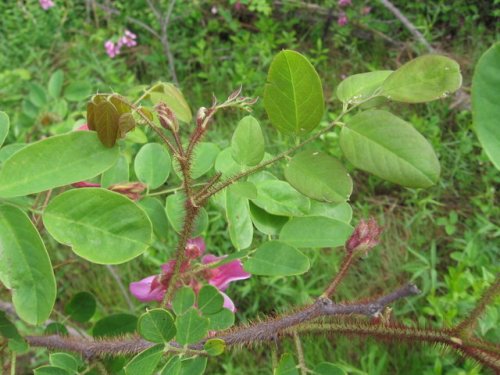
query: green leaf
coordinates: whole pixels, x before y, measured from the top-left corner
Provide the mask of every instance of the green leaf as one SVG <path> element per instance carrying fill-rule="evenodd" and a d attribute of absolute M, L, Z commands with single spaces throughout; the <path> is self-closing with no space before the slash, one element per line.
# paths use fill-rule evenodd
<path fill-rule="evenodd" d="M 230 186 L 230 188 L 233 194 L 250 199 L 256 199 L 257 197 L 257 189 L 255 185 L 253 183 L 244 181 L 240 181 L 235 183 Z"/>
<path fill-rule="evenodd" d="M 174 318 L 171 313 L 166 310 L 159 308 L 149 310 L 143 314 L 141 316 L 138 321 L 138 332 L 146 340 L 157 343 L 168 343 L 176 334 L 176 329 L 174 321 Z"/>
<path fill-rule="evenodd" d="M 92 318 L 95 313 L 97 304 L 95 298 L 91 293 L 87 292 L 79 292 L 73 296 L 69 303 L 65 307 L 65 313 L 71 317 L 74 321 L 79 322 L 86 322 Z"/>
<path fill-rule="evenodd" d="M 264 210 L 252 203 L 250 203 L 250 207 L 251 219 L 256 229 L 265 234 L 273 236 L 278 235 L 283 225 L 290 219 L 286 216 L 279 216 L 270 214 Z"/>
<path fill-rule="evenodd" d="M 500 85 L 500 43 L 496 43 L 482 55 L 476 66 L 472 82 L 472 111 L 474 127 L 479 140 L 485 152 L 496 167 L 500 171 L 500 105 L 498 92 Z"/>
<path fill-rule="evenodd" d="M 424 55 L 408 62 L 391 74 L 383 83 L 381 94 L 391 100 L 410 103 L 421 103 L 444 98 L 448 96 L 459 89 L 462 83 L 462 77 L 460 73 L 460 67 L 457 62 L 447 57 L 438 55 Z"/>
<path fill-rule="evenodd" d="M 194 152 L 193 161 L 191 169 L 193 179 L 197 179 L 210 171 L 214 166 L 216 159 L 220 152 L 220 148 L 216 144 L 207 142 L 201 142 L 195 147 Z M 178 161 L 174 158 L 173 164 L 174 170 L 177 175 L 180 179 L 183 179 L 183 175 L 182 175 Z"/>
<path fill-rule="evenodd" d="M 176 232 L 180 233 L 182 230 L 185 214 L 185 194 L 180 192 L 168 196 L 166 200 L 166 208 L 167 216 L 168 220 Z M 198 216 L 195 222 L 195 227 L 191 236 L 193 238 L 198 236 L 206 230 L 208 226 L 208 215 L 205 209 L 201 208 Z"/>
<path fill-rule="evenodd" d="M 53 366 L 41 366 L 43 367 L 36 368 L 34 371 L 34 375 L 71 375 L 71 372 L 70 372 L 65 369 L 59 367 Z"/>
<path fill-rule="evenodd" d="M 440 173 L 440 165 L 432 147 L 426 139 L 410 124 L 386 111 L 378 110 L 370 110 L 358 114 L 350 119 L 342 129 L 340 136 L 340 146 L 346 157 L 355 167 L 371 173 L 381 178 L 407 187 L 418 188 L 424 188 L 434 185 L 438 180 Z"/>
<path fill-rule="evenodd" d="M 330 218 L 339 220 L 345 223 L 350 223 L 352 219 L 353 212 L 351 206 L 347 202 L 337 203 L 328 203 L 315 201 L 311 201 L 311 208 L 309 212 L 308 211 L 308 216 L 324 216 Z"/>
<path fill-rule="evenodd" d="M 299 217 L 293 218 L 284 225 L 280 233 L 279 240 L 292 246 L 299 248 L 317 248 L 342 246 L 352 233 L 353 229 L 351 226 L 342 221 L 321 216 L 311 216 L 309 217 Z"/>
<path fill-rule="evenodd" d="M 98 141 L 95 133 L 79 131 L 52 137 L 31 144 L 14 153 L 4 164 L 0 172 L 0 197 L 12 197 L 32 194 L 92 178 L 109 168 L 115 163 L 119 155 L 118 148 L 109 149 L 102 146 Z"/>
<path fill-rule="evenodd" d="M 29 99 L 32 104 L 39 108 L 40 108 L 46 105 L 48 100 L 47 95 L 45 88 L 40 85 L 36 83 L 32 83 L 29 85 L 30 89 L 28 96 Z"/>
<path fill-rule="evenodd" d="M 49 324 L 45 327 L 44 334 L 47 335 L 60 335 L 65 336 L 69 335 L 69 333 L 66 327 L 62 324 L 57 322 L 54 322 Z"/>
<path fill-rule="evenodd" d="M 146 213 L 137 205 L 123 195 L 99 188 L 82 188 L 68 191 L 54 198 L 44 211 L 43 221 L 48 232 L 59 242 L 71 246 L 75 253 L 85 259 L 98 264 L 119 264 L 131 260 L 144 252 L 152 241 L 152 225 Z"/>
<path fill-rule="evenodd" d="M 0 148 L 0 166 L 11 156 L 16 152 L 26 147 L 28 145 L 24 143 L 12 143 L 14 144 L 10 144 L 3 146 L 5 147 Z"/>
<path fill-rule="evenodd" d="M 195 294 L 193 290 L 189 286 L 185 286 L 178 289 L 175 294 L 174 298 L 172 302 L 172 307 L 174 311 L 177 315 L 181 315 L 185 313 L 188 309 L 194 305 L 195 301 Z"/>
<path fill-rule="evenodd" d="M 228 223 L 228 229 L 231 242 L 237 250 L 247 249 L 251 244 L 253 239 L 253 228 L 250 213 L 249 203 L 248 199 L 233 192 L 233 188 L 232 186 L 226 190 L 226 215 Z"/>
<path fill-rule="evenodd" d="M 226 179 L 235 175 L 242 170 L 242 166 L 237 163 L 233 158 L 231 154 L 232 154 L 232 150 L 230 147 L 221 151 L 217 156 L 215 163 L 215 171 L 222 173 L 221 179 Z"/>
<path fill-rule="evenodd" d="M 16 327 L 7 317 L 5 312 L 1 310 L 0 311 L 0 335 L 5 338 L 9 339 L 13 338 L 14 339 L 21 339 L 21 337 Z"/>
<path fill-rule="evenodd" d="M 204 345 L 204 350 L 207 351 L 208 355 L 211 356 L 217 356 L 222 354 L 225 350 L 226 345 L 224 341 L 224 340 L 216 338 L 212 339 L 209 339 Z"/>
<path fill-rule="evenodd" d="M 279 362 L 278 367 L 274 370 L 274 374 L 272 375 L 299 375 L 299 371 L 297 367 L 294 359 L 292 355 L 288 353 L 284 353 L 286 354 L 283 354 Z"/>
<path fill-rule="evenodd" d="M 382 85 L 386 79 L 393 71 L 388 70 L 386 71 L 375 71 L 366 73 L 356 74 L 348 77 L 341 82 L 337 88 L 336 91 L 337 98 L 344 103 L 355 104 L 362 102 L 373 95 Z"/>
<path fill-rule="evenodd" d="M 158 199 L 151 197 L 146 197 L 138 202 L 139 206 L 140 206 L 144 209 L 152 223 L 154 232 L 159 239 L 166 240 L 168 232 L 169 226 L 164 206 L 162 204 Z"/>
<path fill-rule="evenodd" d="M 319 375 L 347 375 L 347 372 L 345 371 L 340 367 L 334 364 L 326 362 L 321 362 L 323 363 L 320 363 L 314 367 L 313 373 Z"/>
<path fill-rule="evenodd" d="M 127 158 L 122 154 L 117 160 L 115 164 L 109 169 L 104 172 L 101 177 L 101 185 L 103 188 L 107 188 L 114 184 L 125 183 L 129 181 L 129 167 Z"/>
<path fill-rule="evenodd" d="M 171 83 L 159 83 L 153 86 L 151 93 L 150 91 L 149 97 L 153 104 L 155 105 L 161 102 L 165 103 L 174 113 L 178 120 L 188 123 L 192 120 L 192 114 L 190 109 L 181 91 Z"/>
<path fill-rule="evenodd" d="M 168 178 L 171 168 L 171 158 L 165 147 L 157 143 L 150 143 L 145 145 L 140 149 L 135 158 L 134 165 L 135 172 L 140 181 L 148 185 L 150 189 L 155 189 L 163 185 Z"/>
<path fill-rule="evenodd" d="M 217 313 L 210 315 L 205 316 L 209 319 L 209 331 L 219 331 L 224 330 L 229 328 L 234 325 L 235 319 L 235 315 L 228 309 L 224 308 Z"/>
<path fill-rule="evenodd" d="M 64 369 L 72 374 L 77 373 L 78 367 L 78 361 L 73 355 L 66 353 L 51 353 L 49 357 L 50 365 L 58 367 Z"/>
<path fill-rule="evenodd" d="M 111 337 L 118 336 L 135 333 L 137 325 L 138 320 L 136 316 L 129 314 L 121 313 L 110 315 L 105 317 L 96 322 L 92 330 L 92 335 L 95 337 Z"/>
<path fill-rule="evenodd" d="M 279 241 L 269 241 L 262 244 L 248 260 L 244 262 L 244 267 L 245 271 L 255 275 L 272 276 L 285 276 L 298 275 L 307 272 L 310 266 L 308 257 L 295 248 L 289 245 Z"/>
<path fill-rule="evenodd" d="M 13 304 L 19 317 L 30 324 L 42 324 L 50 315 L 56 299 L 56 283 L 49 256 L 38 232 L 26 214 L 17 208 L 6 205 L 0 205 L 0 280 L 7 288 L 11 289 Z"/>
<path fill-rule="evenodd" d="M 232 156 L 234 160 L 243 165 L 250 166 L 256 165 L 262 161 L 265 150 L 264 137 L 258 121 L 253 116 L 247 116 L 241 119 L 233 135 L 231 143 Z"/>
<path fill-rule="evenodd" d="M 257 184 L 258 194 L 257 198 L 252 200 L 253 203 L 263 209 L 267 212 L 275 215 L 288 216 L 302 216 L 310 209 L 310 201 L 291 186 L 287 182 L 278 180 L 267 180 Z"/>
<path fill-rule="evenodd" d="M 321 81 L 317 73 L 306 57 L 294 51 L 284 50 L 277 54 L 273 60 L 270 67 L 264 93 L 264 106 L 273 126 L 285 134 L 303 135 L 308 133 L 318 126 L 324 112 L 324 101 Z"/>
<path fill-rule="evenodd" d="M 163 355 L 164 348 L 164 344 L 159 344 L 147 349 L 140 353 L 135 356 L 124 368 L 125 375 L 152 375 L 160 362 Z"/>
<path fill-rule="evenodd" d="M 292 158 L 285 170 L 285 176 L 288 182 L 296 189 L 300 192 L 309 197 L 320 201 L 331 202 L 341 202 L 349 199 L 353 186 L 351 178 L 342 164 L 336 159 L 322 152 L 314 151 L 310 150 L 299 153 Z"/>
<path fill-rule="evenodd" d="M 181 360 L 179 356 L 172 356 L 165 365 L 160 371 L 160 375 L 181 375 Z"/>
<path fill-rule="evenodd" d="M 220 311 L 223 307 L 224 299 L 222 295 L 216 287 L 209 285 L 204 285 L 201 289 L 198 294 L 198 308 L 202 313 L 203 315 L 207 315 L 214 314 Z"/>
<path fill-rule="evenodd" d="M 194 308 L 190 308 L 187 312 L 177 318 L 176 322 L 177 332 L 176 340 L 179 344 L 183 345 L 187 345 L 195 343 L 202 339 L 207 335 L 208 331 L 209 320 L 205 317 L 201 317 L 198 312 Z"/>
<path fill-rule="evenodd" d="M 186 359 L 182 361 L 181 362 L 181 375 L 200 375 L 204 374 L 206 367 L 207 363 L 207 359 L 206 357 L 198 356 L 200 357 Z"/>
<path fill-rule="evenodd" d="M 82 101 L 88 98 L 91 94 L 92 87 L 89 82 L 83 81 L 78 82 L 73 82 L 67 86 L 64 92 L 64 96 L 68 101 L 72 101 L 77 102 Z"/>
<path fill-rule="evenodd" d="M 64 81 L 64 72 L 58 68 L 51 76 L 49 80 L 48 87 L 48 92 L 51 97 L 55 99 L 59 97 L 61 94 L 62 89 Z"/>
<path fill-rule="evenodd" d="M 0 111 L 0 147 L 1 147 L 5 140 L 8 134 L 10 126 L 10 123 L 8 115 L 4 112 Z"/>

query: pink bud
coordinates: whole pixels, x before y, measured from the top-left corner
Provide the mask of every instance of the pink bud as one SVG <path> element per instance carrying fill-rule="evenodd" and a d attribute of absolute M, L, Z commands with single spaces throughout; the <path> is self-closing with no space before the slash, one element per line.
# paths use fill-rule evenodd
<path fill-rule="evenodd" d="M 339 0 L 338 2 L 338 6 L 341 7 L 346 7 L 352 5 L 352 4 L 351 0 Z"/>
<path fill-rule="evenodd" d="M 338 25 L 342 27 L 346 25 L 348 23 L 348 19 L 346 15 L 343 13 L 341 14 L 340 14 L 338 19 L 337 21 Z"/>
<path fill-rule="evenodd" d="M 42 9 L 46 11 L 47 10 L 55 6 L 55 3 L 51 0 L 39 0 L 39 3 Z"/>
<path fill-rule="evenodd" d="M 161 125 L 166 129 L 175 132 L 179 131 L 179 125 L 176 117 L 172 110 L 164 103 L 159 103 L 156 107 L 156 109 L 159 119 Z"/>
<path fill-rule="evenodd" d="M 380 236 L 382 229 L 377 223 L 373 217 L 366 221 L 363 218 L 358 224 L 350 238 L 347 241 L 345 247 L 348 252 L 360 251 L 364 251 L 366 253 L 373 248 L 379 243 Z"/>

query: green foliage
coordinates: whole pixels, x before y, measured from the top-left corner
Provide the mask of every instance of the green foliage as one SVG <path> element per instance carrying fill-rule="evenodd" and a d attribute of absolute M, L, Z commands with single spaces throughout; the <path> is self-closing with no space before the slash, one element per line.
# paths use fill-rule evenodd
<path fill-rule="evenodd" d="M 185 197 L 184 193 L 179 192 L 168 196 L 166 200 L 166 212 L 168 220 L 173 229 L 178 233 L 181 231 L 185 216 Z M 194 229 L 192 235 L 194 237 L 198 236 L 206 230 L 208 225 L 208 215 L 205 209 L 202 208 L 197 219 L 196 220 Z"/>
<path fill-rule="evenodd" d="M 472 111 L 475 130 L 479 140 L 486 153 L 497 169 L 500 169 L 500 127 L 498 122 L 500 114 L 500 106 L 498 103 L 498 88 L 500 84 L 500 68 L 499 64 L 500 54 L 500 43 L 496 43 L 482 55 L 476 66 L 472 83 Z"/>
<path fill-rule="evenodd" d="M 214 314 L 221 311 L 223 307 L 224 299 L 222 295 L 218 289 L 210 285 L 205 285 L 200 289 L 198 296 L 198 301 L 197 306 L 204 316 Z"/>
<path fill-rule="evenodd" d="M 117 264 L 125 262 L 138 256 L 146 250 L 151 241 L 152 235 L 152 226 L 146 214 L 141 208 L 124 196 L 104 189 L 87 188 L 68 191 L 54 198 L 44 212 L 43 216 L 44 224 L 51 235 L 61 243 L 70 245 L 76 254 L 92 262 L 102 264 Z M 115 218 L 120 218 L 119 222 Z"/>
<path fill-rule="evenodd" d="M 258 248 L 247 261 L 244 262 L 244 267 L 246 271 L 254 275 L 277 276 L 287 276 L 303 274 L 309 270 L 310 264 L 308 257 L 295 248 L 282 242 L 276 241 L 268 241 L 259 246 Z"/>
<path fill-rule="evenodd" d="M 274 370 L 273 375 L 299 375 L 299 370 L 298 370 L 294 359 L 292 355 L 288 353 L 284 353 L 286 354 L 283 354 L 280 360 L 276 369 Z"/>
<path fill-rule="evenodd" d="M 382 85 L 381 94 L 391 100 L 412 103 L 420 103 L 445 98 L 460 88 L 462 83 L 462 77 L 460 73 L 460 67 L 457 62 L 444 56 L 436 55 L 425 55 L 410 61 L 398 69 L 386 78 Z"/>
<path fill-rule="evenodd" d="M 233 134 L 231 145 L 231 154 L 234 160 L 242 165 L 253 166 L 261 162 L 264 156 L 265 147 L 263 134 L 259 123 L 253 116 L 247 116 L 240 120 Z"/>
<path fill-rule="evenodd" d="M 249 200 L 244 196 L 238 193 L 238 187 L 234 188 L 236 185 L 229 187 L 225 193 L 226 201 L 225 200 L 226 216 L 228 224 L 228 229 L 231 241 L 234 246 L 238 251 L 250 247 L 252 242 L 254 233 L 250 213 Z"/>
<path fill-rule="evenodd" d="M 176 322 L 177 331 L 176 340 L 179 344 L 184 345 L 192 344 L 197 342 L 206 336 L 208 331 L 209 321 L 207 318 L 200 316 L 197 310 L 193 308 L 189 308 L 182 316 L 177 317 Z"/>
<path fill-rule="evenodd" d="M 322 119 L 324 110 L 323 91 L 320 78 L 314 68 L 304 56 L 294 51 L 285 50 L 276 55 L 269 69 L 268 78 L 264 93 L 264 105 L 271 122 L 279 131 L 285 134 L 304 135 L 310 132 L 319 125 L 320 120 Z"/>
<path fill-rule="evenodd" d="M 285 176 L 288 182 L 301 193 L 309 197 L 320 201 L 331 202 L 341 202 L 349 199 L 352 189 L 352 180 L 343 166 L 338 160 L 324 153 L 316 151 L 304 151 L 294 156 L 285 169 Z"/>
<path fill-rule="evenodd" d="M 386 111 L 378 110 L 370 110 L 358 114 L 349 120 L 346 126 L 342 128 L 340 139 L 340 145 L 346 157 L 356 167 L 374 174 L 379 177 L 404 186 L 416 188 L 423 188 L 431 186 L 437 182 L 440 174 L 440 164 L 429 142 L 408 123 Z"/>
<path fill-rule="evenodd" d="M 185 313 L 190 308 L 194 305 L 196 297 L 192 288 L 186 286 L 178 289 L 176 292 L 172 302 L 172 307 L 174 311 L 177 315 L 181 315 Z"/>
<path fill-rule="evenodd" d="M 124 367 L 124 371 L 126 375 L 152 375 L 160 362 L 163 354 L 164 345 L 160 344 L 152 347 L 138 354 Z"/>
<path fill-rule="evenodd" d="M 136 174 L 140 181 L 148 185 L 150 189 L 155 189 L 161 186 L 167 180 L 170 173 L 171 165 L 171 158 L 163 145 L 155 143 L 149 143 L 142 147 L 137 154 L 134 163 L 134 169 Z"/>
<path fill-rule="evenodd" d="M 4 112 L 0 112 L 0 147 L 1 147 L 5 140 L 8 134 L 10 126 L 10 123 L 8 115 Z"/>
<path fill-rule="evenodd" d="M 221 339 L 209 339 L 203 346 L 205 351 L 211 356 L 216 356 L 220 355 L 224 352 L 225 348 L 225 342 Z"/>
<path fill-rule="evenodd" d="M 146 340 L 157 343 L 168 343 L 176 334 L 176 330 L 174 322 L 174 316 L 166 310 L 159 308 L 149 310 L 140 316 L 137 329 L 140 335 Z"/>
<path fill-rule="evenodd" d="M 48 138 L 26 146 L 11 156 L 4 164 L 0 172 L 0 197 L 13 197 L 26 195 L 85 180 L 96 176 L 112 166 L 118 158 L 118 148 L 108 149 L 96 142 L 96 134 L 88 132 L 75 132 L 67 134 Z"/>
<path fill-rule="evenodd" d="M 355 104 L 360 103 L 373 96 L 378 92 L 384 82 L 394 71 L 389 70 L 382 71 L 376 71 L 352 75 L 343 80 L 337 87 L 336 92 L 337 98 L 342 102 L 346 104 Z"/>
<path fill-rule="evenodd" d="M 18 316 L 29 324 L 42 324 L 50 315 L 56 299 L 56 283 L 51 263 L 44 244 L 38 232 L 26 214 L 19 209 L 8 205 L 0 205 L 0 246 L 1 250 L 0 255 L 0 280 L 8 288 L 12 290 L 12 300 Z"/>
<path fill-rule="evenodd" d="M 107 337 L 120 336 L 125 334 L 134 333 L 136 330 L 137 322 L 138 320 L 136 316 L 129 314 L 121 313 L 113 314 L 105 317 L 96 322 L 92 330 L 92 335 L 95 337 Z"/>
<path fill-rule="evenodd" d="M 147 96 L 151 101 L 155 105 L 161 102 L 166 104 L 174 113 L 177 118 L 181 121 L 188 123 L 192 120 L 192 114 L 190 109 L 181 91 L 171 83 L 165 83 L 161 82 L 153 86 L 149 91 Z"/>
<path fill-rule="evenodd" d="M 96 301 L 94 297 L 91 293 L 85 292 L 81 292 L 74 295 L 68 303 L 66 304 L 64 309 L 66 314 L 68 314 L 74 321 L 81 322 L 85 322 L 91 319 L 95 313 L 96 309 Z"/>

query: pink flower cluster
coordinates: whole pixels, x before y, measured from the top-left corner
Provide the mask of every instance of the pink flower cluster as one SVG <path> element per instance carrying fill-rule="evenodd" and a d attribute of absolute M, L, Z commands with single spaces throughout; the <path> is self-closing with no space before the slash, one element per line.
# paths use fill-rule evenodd
<path fill-rule="evenodd" d="M 337 24 L 342 27 L 346 25 L 348 23 L 348 19 L 346 14 L 343 12 L 341 12 L 337 20 Z M 345 7 L 351 6 L 352 5 L 352 1 L 350 0 L 339 0 L 338 2 L 338 6 L 342 8 Z"/>
<path fill-rule="evenodd" d="M 137 35 L 128 30 L 125 30 L 124 35 L 119 39 L 117 44 L 110 40 L 106 41 L 104 45 L 106 52 L 110 58 L 113 58 L 119 54 L 120 54 L 122 47 L 126 46 L 127 47 L 133 47 L 137 45 Z"/>
<path fill-rule="evenodd" d="M 195 274 L 191 274 L 182 278 L 177 287 L 184 285 L 189 285 L 197 294 L 202 287 L 204 281 L 217 288 L 224 297 L 224 307 L 234 312 L 236 311 L 234 303 L 224 292 L 232 281 L 248 279 L 251 275 L 244 271 L 240 260 L 235 260 L 214 268 L 208 268 Z M 176 262 L 174 259 L 161 266 L 162 272 L 160 275 L 153 275 L 145 278 L 139 281 L 130 283 L 129 288 L 131 293 L 139 300 L 143 302 L 158 301 L 162 301 L 172 277 Z M 188 258 L 181 266 L 182 273 L 190 269 L 192 261 L 202 256 L 205 251 L 206 246 L 202 238 L 198 237 L 188 241 L 186 248 L 186 254 Z M 201 259 L 201 263 L 205 265 L 221 261 L 226 256 L 218 257 L 212 254 L 206 254 Z"/>
<path fill-rule="evenodd" d="M 55 6 L 55 3 L 51 0 L 39 0 L 39 3 L 42 9 L 46 11 L 47 10 Z"/>

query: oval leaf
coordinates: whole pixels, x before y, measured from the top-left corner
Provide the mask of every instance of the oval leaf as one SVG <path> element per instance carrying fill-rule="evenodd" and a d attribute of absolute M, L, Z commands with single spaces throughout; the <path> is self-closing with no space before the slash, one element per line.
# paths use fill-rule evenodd
<path fill-rule="evenodd" d="M 371 173 L 381 178 L 407 187 L 418 188 L 424 188 L 434 185 L 438 180 L 440 173 L 440 165 L 432 147 L 424 137 L 408 123 L 386 111 L 378 110 L 373 110 L 356 114 L 342 129 L 340 136 L 340 146 L 348 160 L 356 167 Z"/>
<path fill-rule="evenodd" d="M 135 172 L 140 181 L 148 185 L 150 189 L 155 189 L 161 186 L 168 178 L 171 168 L 171 159 L 169 154 L 165 148 L 161 144 L 155 143 L 150 143 L 145 145 L 140 149 L 135 158 L 134 165 Z"/>
<path fill-rule="evenodd" d="M 115 106 L 107 100 L 104 100 L 95 106 L 93 115 L 93 119 L 95 126 L 95 130 L 97 131 L 99 139 L 105 147 L 113 147 L 115 144 L 119 135 L 119 127 L 120 115 Z"/>
<path fill-rule="evenodd" d="M 91 293 L 85 292 L 81 292 L 74 295 L 70 301 L 65 307 L 65 313 L 69 315 L 74 321 L 81 322 L 85 322 L 91 319 L 95 312 L 97 307 L 96 301 L 94 297 Z"/>
<path fill-rule="evenodd" d="M 284 225 L 280 233 L 279 240 L 297 248 L 312 248 L 333 247 L 342 246 L 347 240 L 352 233 L 353 229 L 351 226 L 339 220 L 321 216 L 312 216 L 308 217 L 299 217 L 293 218 Z"/>
<path fill-rule="evenodd" d="M 56 297 L 56 284 L 49 256 L 38 232 L 26 214 L 17 208 L 3 204 L 0 208 L 0 279 L 4 285 L 12 291 L 12 300 L 18 316 L 25 321 L 31 324 L 41 324 L 50 316 Z"/>
<path fill-rule="evenodd" d="M 208 142 L 200 142 L 194 150 L 193 162 L 191 168 L 192 178 L 197 179 L 210 171 L 213 167 L 218 156 L 220 152 L 219 148 L 216 144 Z M 174 158 L 173 164 L 174 170 L 177 175 L 180 179 L 184 179 L 180 169 L 178 161 Z"/>
<path fill-rule="evenodd" d="M 64 92 L 64 96 L 67 100 L 72 101 L 82 101 L 89 97 L 91 93 L 92 88 L 89 82 L 79 81 L 81 82 L 74 82 L 67 86 Z"/>
<path fill-rule="evenodd" d="M 343 102 L 343 103 L 356 104 L 366 100 L 374 94 L 382 85 L 388 76 L 394 72 L 390 70 L 384 71 L 376 71 L 352 75 L 343 80 L 336 89 L 336 94 L 339 100 Z"/>
<path fill-rule="evenodd" d="M 178 317 L 176 321 L 177 333 L 176 340 L 179 344 L 184 345 L 192 344 L 197 342 L 206 336 L 208 332 L 208 328 L 209 322 L 207 318 L 201 317 L 197 311 L 193 307 L 184 314 Z"/>
<path fill-rule="evenodd" d="M 223 308 L 218 312 L 214 314 L 206 315 L 209 320 L 209 331 L 217 331 L 224 330 L 229 328 L 233 325 L 235 320 L 235 316 L 233 312 L 227 308 Z"/>
<path fill-rule="evenodd" d="M 209 356 L 217 356 L 223 353 L 225 349 L 226 345 L 224 341 L 225 340 L 214 338 L 216 339 L 210 339 L 205 343 L 203 347 L 206 352 L 207 352 Z"/>
<path fill-rule="evenodd" d="M 233 135 L 231 143 L 232 156 L 234 160 L 243 165 L 250 166 L 256 165 L 262 161 L 265 150 L 264 139 L 261 128 L 257 120 L 251 116 L 245 116 L 239 123 Z"/>
<path fill-rule="evenodd" d="M 287 183 L 288 182 L 277 180 L 267 180 L 257 184 L 258 193 L 257 198 L 252 200 L 253 203 L 266 211 L 274 215 L 289 216 L 301 216 L 309 210 L 310 206 L 310 201 Z"/>
<path fill-rule="evenodd" d="M 107 188 L 114 184 L 127 183 L 129 180 L 129 167 L 127 158 L 123 155 L 118 158 L 118 159 L 114 165 L 109 169 L 102 174 L 101 179 L 101 187 Z"/>
<path fill-rule="evenodd" d="M 1 147 L 7 136 L 9 131 L 10 125 L 10 123 L 8 115 L 4 112 L 0 111 L 0 147 Z"/>
<path fill-rule="evenodd" d="M 273 126 L 285 134 L 305 135 L 318 126 L 324 112 L 324 106 L 323 91 L 321 81 L 317 73 L 306 57 L 294 51 L 286 50 L 279 53 L 273 60 L 270 67 L 264 93 L 264 106 Z"/>
<path fill-rule="evenodd" d="M 195 296 L 194 291 L 189 287 L 186 286 L 179 288 L 175 294 L 174 298 L 172 302 L 172 307 L 174 311 L 177 315 L 181 315 L 185 313 L 188 309 L 194 305 L 195 301 Z"/>
<path fill-rule="evenodd" d="M 135 332 L 138 320 L 136 316 L 129 314 L 120 313 L 118 314 L 114 314 L 103 318 L 96 322 L 92 330 L 92 335 L 95 337 L 110 337 L 119 336 Z"/>
<path fill-rule="evenodd" d="M 480 142 L 486 153 L 495 166 L 500 170 L 500 103 L 499 98 L 500 76 L 500 43 L 497 43 L 482 55 L 475 69 L 472 84 L 472 113 L 475 130 Z"/>
<path fill-rule="evenodd" d="M 48 87 L 48 91 L 49 95 L 53 98 L 57 98 L 60 96 L 62 89 L 64 81 L 64 73 L 63 71 L 59 69 L 52 74 L 49 80 Z"/>
<path fill-rule="evenodd" d="M 92 262 L 100 264 L 117 264 L 125 262 L 138 256 L 146 250 L 151 241 L 152 235 L 152 228 L 151 223 L 145 212 L 133 202 L 124 196 L 104 189 L 92 188 L 83 188 L 65 192 L 52 200 L 45 210 L 43 217 L 43 221 L 48 232 L 59 242 L 71 246 L 76 254 Z"/>
<path fill-rule="evenodd" d="M 154 232 L 159 239 L 166 240 L 168 232 L 169 226 L 164 206 L 162 204 L 158 199 L 151 197 L 146 197 L 137 203 L 144 209 L 152 223 Z"/>
<path fill-rule="evenodd" d="M 226 192 L 226 215 L 228 223 L 228 229 L 231 241 L 237 250 L 247 249 L 251 244 L 253 239 L 253 229 L 248 199 L 239 195 L 233 191 L 231 186 Z"/>
<path fill-rule="evenodd" d="M 182 231 L 182 227 L 184 222 L 185 212 L 185 193 L 177 193 L 167 197 L 166 202 L 166 208 L 167 216 L 168 220 L 176 232 L 179 233 Z M 192 237 L 197 237 L 207 229 L 208 225 L 208 215 L 205 209 L 201 208 L 198 216 L 195 222 L 195 227 L 192 234 Z"/>
<path fill-rule="evenodd" d="M 84 132 L 80 131 L 52 137 L 36 142 L 19 150 L 6 161 L 0 171 L 0 197 L 12 197 L 26 195 L 85 180 L 96 176 L 111 167 L 116 161 L 119 155 L 118 148 L 109 149 L 104 147 L 98 140 L 95 132 Z"/>
<path fill-rule="evenodd" d="M 283 225 L 287 222 L 289 218 L 285 216 L 279 216 L 270 214 L 264 210 L 252 203 L 250 203 L 250 208 L 251 218 L 254 225 L 256 229 L 265 234 L 273 236 L 278 235 Z"/>
<path fill-rule="evenodd" d="M 203 315 L 207 315 L 214 314 L 218 312 L 223 308 L 224 298 L 217 288 L 213 286 L 209 285 L 205 285 L 200 289 L 198 296 L 198 308 L 202 313 Z"/>
<path fill-rule="evenodd" d="M 349 199 L 353 185 L 351 179 L 343 165 L 336 159 L 324 153 L 315 151 L 305 151 L 294 156 L 288 165 L 285 170 L 285 176 L 288 182 L 296 189 L 300 192 L 309 197 L 320 201 L 331 202 L 341 202 Z"/>
<path fill-rule="evenodd" d="M 142 352 L 138 354 L 124 367 L 124 371 L 125 375 L 152 375 L 159 363 L 163 355 L 164 345 L 160 344 L 147 349 Z"/>
<path fill-rule="evenodd" d="M 435 100 L 446 97 L 460 88 L 462 81 L 462 77 L 460 71 L 460 67 L 457 62 L 447 57 L 438 55 L 424 55 L 408 62 L 391 74 L 383 83 L 381 94 L 391 100 L 410 103 L 420 103 Z"/>
<path fill-rule="evenodd" d="M 149 310 L 146 313 L 142 314 L 138 321 L 138 332 L 146 340 L 157 343 L 165 343 L 170 341 L 176 334 L 176 329 L 173 315 L 166 310 L 159 308 L 155 309 Z"/>
<path fill-rule="evenodd" d="M 307 272 L 310 266 L 308 257 L 295 248 L 289 245 L 279 241 L 270 241 L 262 244 L 248 260 L 244 262 L 244 270 L 254 275 L 275 276 L 283 276 L 298 275 Z"/>

